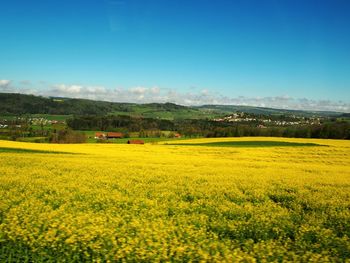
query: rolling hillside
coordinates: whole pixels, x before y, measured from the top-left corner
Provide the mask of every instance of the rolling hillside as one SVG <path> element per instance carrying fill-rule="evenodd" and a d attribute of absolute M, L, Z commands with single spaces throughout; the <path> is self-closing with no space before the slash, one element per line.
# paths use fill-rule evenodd
<path fill-rule="evenodd" d="M 194 107 L 183 106 L 170 103 L 152 103 L 148 104 L 122 103 L 81 99 L 46 97 L 9 93 L 0 93 L 0 115 L 13 115 L 36 114 L 67 115 L 126 115 L 134 117 L 138 117 L 155 118 L 171 120 L 178 119 L 209 119 L 229 114 L 238 111 L 249 113 L 269 115 L 290 115 L 309 116 L 313 115 L 320 116 L 341 116 L 343 113 L 331 112 L 317 112 L 301 111 L 278 109 L 267 108 L 247 106 L 229 105 L 206 105 Z"/>

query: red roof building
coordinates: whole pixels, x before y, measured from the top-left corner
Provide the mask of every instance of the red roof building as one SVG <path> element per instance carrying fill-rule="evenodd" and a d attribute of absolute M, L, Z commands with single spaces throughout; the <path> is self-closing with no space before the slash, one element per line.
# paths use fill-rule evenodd
<path fill-rule="evenodd" d="M 102 132 L 96 132 L 95 135 L 95 139 L 105 139 L 106 138 L 106 134 Z"/>
<path fill-rule="evenodd" d="M 119 138 L 123 138 L 123 134 L 119 132 L 107 132 L 107 137 L 108 139 Z"/>
<path fill-rule="evenodd" d="M 144 141 L 142 140 L 128 140 L 127 144 L 144 144 Z"/>

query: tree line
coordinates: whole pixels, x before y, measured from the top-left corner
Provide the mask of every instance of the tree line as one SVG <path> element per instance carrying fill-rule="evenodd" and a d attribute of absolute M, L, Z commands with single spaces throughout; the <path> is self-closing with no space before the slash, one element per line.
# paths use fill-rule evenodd
<path fill-rule="evenodd" d="M 118 111 L 127 112 L 131 110 L 130 105 L 132 104 L 124 103 L 117 103 L 101 101 L 95 101 L 83 99 L 55 98 L 47 98 L 39 96 L 21 94 L 7 93 L 0 93 L 0 114 L 6 115 L 7 114 L 13 115 L 34 114 L 43 114 L 66 115 L 76 114 L 77 115 L 91 114 L 100 115 L 104 115 L 108 113 Z"/>
<path fill-rule="evenodd" d="M 109 131 L 136 132 L 154 130 L 164 130 L 178 132 L 188 137 L 229 137 L 252 136 L 294 137 L 299 138 L 318 138 L 341 139 L 350 139 L 350 123 L 345 121 L 334 121 L 316 125 L 304 125 L 282 126 L 264 127 L 266 128 L 257 127 L 256 124 L 246 124 L 222 122 L 217 122 L 209 120 L 166 120 L 150 118 L 145 118 L 125 116 L 76 116 L 67 120 L 67 126 L 75 130 L 94 130 Z"/>

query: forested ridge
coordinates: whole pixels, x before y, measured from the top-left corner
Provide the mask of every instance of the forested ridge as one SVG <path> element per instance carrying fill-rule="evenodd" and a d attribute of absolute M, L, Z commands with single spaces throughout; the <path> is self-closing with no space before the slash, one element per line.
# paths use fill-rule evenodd
<path fill-rule="evenodd" d="M 322 113 L 318 116 L 306 111 L 306 115 L 311 117 L 303 117 L 303 111 L 296 111 L 251 107 L 247 108 L 249 112 L 258 112 L 256 113 L 246 113 L 229 111 L 235 109 L 245 109 L 244 106 L 209 105 L 198 107 L 190 107 L 178 105 L 171 103 L 152 103 L 148 104 L 120 103 L 79 99 L 44 97 L 20 94 L 0 93 L 0 115 L 5 116 L 9 115 L 22 116 L 21 120 L 3 121 L 2 135 L 7 136 L 15 131 L 21 134 L 33 134 L 32 136 L 44 136 L 52 130 L 57 132 L 57 128 L 33 130 L 28 123 L 33 122 L 30 118 L 30 114 L 66 115 L 64 125 L 72 130 L 95 131 L 118 131 L 126 133 L 150 131 L 150 134 L 155 134 L 154 131 L 169 131 L 178 132 L 185 136 L 192 137 L 223 137 L 256 136 L 315 138 L 350 139 L 350 122 L 348 113 L 328 113 Z M 228 113 L 242 116 L 237 122 L 230 122 Z M 217 121 L 214 116 L 221 116 L 221 121 Z M 16 127 L 21 124 L 21 128 Z"/>

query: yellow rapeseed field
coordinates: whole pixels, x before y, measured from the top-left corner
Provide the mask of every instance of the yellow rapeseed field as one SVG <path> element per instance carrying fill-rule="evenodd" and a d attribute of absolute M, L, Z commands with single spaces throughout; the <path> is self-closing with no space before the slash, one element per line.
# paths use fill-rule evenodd
<path fill-rule="evenodd" d="M 178 141 L 184 143 L 201 143 L 227 141 L 273 141 L 315 143 L 324 146 L 228 147 L 155 144 L 137 145 L 97 144 L 70 145 L 36 144 L 0 141 L 0 262 L 38 262 L 42 261 L 77 262 L 87 261 L 104 262 L 183 262 L 262 262 L 271 261 L 350 262 L 350 141 L 273 138 L 222 138 Z"/>

